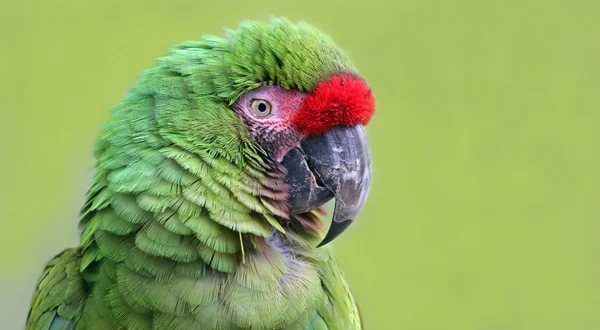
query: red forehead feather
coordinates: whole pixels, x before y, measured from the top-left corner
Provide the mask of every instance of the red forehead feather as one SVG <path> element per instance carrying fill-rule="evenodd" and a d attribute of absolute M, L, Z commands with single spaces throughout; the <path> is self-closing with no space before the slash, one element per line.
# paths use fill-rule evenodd
<path fill-rule="evenodd" d="M 321 82 L 316 85 L 312 92 L 305 97 L 302 108 L 297 113 L 294 117 L 293 121 L 300 129 L 304 134 L 318 134 L 328 130 L 338 125 L 349 126 L 360 124 L 366 125 L 374 113 L 375 105 L 374 96 L 365 81 L 345 72 L 344 74 L 337 75 L 326 81 Z"/>

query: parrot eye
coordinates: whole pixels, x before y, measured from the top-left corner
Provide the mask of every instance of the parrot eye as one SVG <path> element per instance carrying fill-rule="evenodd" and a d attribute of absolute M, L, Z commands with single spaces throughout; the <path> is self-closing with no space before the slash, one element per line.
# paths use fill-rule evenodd
<path fill-rule="evenodd" d="M 259 117 L 265 117 L 269 115 L 271 113 L 272 107 L 270 102 L 266 100 L 262 99 L 253 99 L 251 103 L 251 107 L 253 112 Z"/>

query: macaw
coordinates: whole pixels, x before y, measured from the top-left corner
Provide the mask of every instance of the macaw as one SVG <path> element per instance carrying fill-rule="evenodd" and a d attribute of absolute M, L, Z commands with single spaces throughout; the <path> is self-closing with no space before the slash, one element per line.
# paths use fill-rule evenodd
<path fill-rule="evenodd" d="M 274 18 L 269 23 L 246 21 L 236 30 L 228 30 L 225 37 L 206 36 L 199 41 L 189 41 L 173 46 L 154 68 L 146 70 L 121 103 L 113 107 L 94 148 L 96 172 L 81 211 L 79 247 L 66 249 L 47 264 L 36 285 L 25 329 L 361 329 L 361 318 L 352 294 L 329 244 L 357 218 L 367 198 L 372 176 L 370 151 L 364 129 L 375 111 L 375 98 L 370 88 L 346 56 L 327 35 L 305 22 L 295 23 L 283 18 Z M 324 204 L 335 198 L 335 205 L 329 230 L 323 222 Z"/>

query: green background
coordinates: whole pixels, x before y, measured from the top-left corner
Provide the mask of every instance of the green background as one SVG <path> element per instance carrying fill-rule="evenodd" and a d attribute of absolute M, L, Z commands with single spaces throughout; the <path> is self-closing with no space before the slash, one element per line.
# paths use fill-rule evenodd
<path fill-rule="evenodd" d="M 422 1 L 374 2 L 340 1 L 110 1 L 14 1 L 0 5 L 1 57 L 0 201 L 0 329 L 21 329 L 34 283 L 46 261 L 62 249 L 77 244 L 76 215 L 94 168 L 91 147 L 109 107 L 122 100 L 124 93 L 169 45 L 209 34 L 223 35 L 222 27 L 236 27 L 241 19 L 267 19 L 272 14 L 306 20 L 326 31 L 346 50 L 377 95 L 377 112 L 369 128 L 374 164 L 374 184 L 364 212 L 352 229 L 334 244 L 359 303 L 369 329 L 459 330 L 600 329 L 600 139 L 600 3 L 596 1 Z"/>

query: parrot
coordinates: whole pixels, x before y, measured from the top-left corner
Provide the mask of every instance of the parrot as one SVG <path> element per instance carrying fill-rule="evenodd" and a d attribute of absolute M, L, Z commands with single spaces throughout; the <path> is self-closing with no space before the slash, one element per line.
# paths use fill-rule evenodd
<path fill-rule="evenodd" d="M 78 224 L 79 246 L 62 251 L 45 266 L 35 288 L 24 328 L 49 330 L 84 329 L 363 329 L 358 306 L 330 245 L 357 218 L 366 201 L 372 181 L 371 151 L 365 130 L 375 111 L 375 94 L 346 55 L 327 34 L 307 22 L 278 17 L 265 21 L 244 20 L 236 30 L 226 28 L 223 36 L 205 35 L 197 41 L 185 41 L 173 46 L 131 86 L 121 102 L 112 107 L 94 145 L 95 171 L 81 208 Z M 331 202 L 333 214 L 327 222 L 326 203 Z"/>

